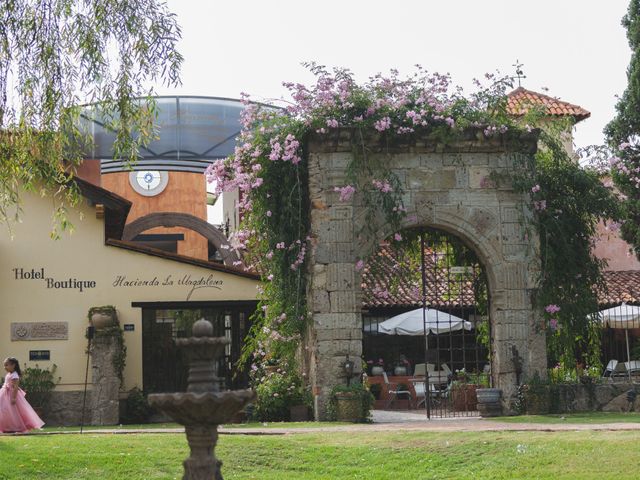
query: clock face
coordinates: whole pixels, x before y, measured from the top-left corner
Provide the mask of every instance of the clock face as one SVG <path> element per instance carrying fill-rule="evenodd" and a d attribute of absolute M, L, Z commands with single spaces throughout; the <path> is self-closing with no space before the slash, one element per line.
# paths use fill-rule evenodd
<path fill-rule="evenodd" d="M 157 195 L 164 190 L 168 182 L 168 173 L 163 171 L 157 171 L 146 170 L 142 171 L 137 171 L 131 172 L 129 178 L 132 188 L 138 193 L 144 196 L 152 196 Z"/>

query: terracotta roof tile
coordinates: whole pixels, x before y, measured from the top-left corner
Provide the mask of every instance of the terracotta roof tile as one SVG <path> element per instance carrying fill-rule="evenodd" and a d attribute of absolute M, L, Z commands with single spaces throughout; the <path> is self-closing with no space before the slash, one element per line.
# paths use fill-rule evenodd
<path fill-rule="evenodd" d="M 518 116 L 523 115 L 532 107 L 543 107 L 548 115 L 557 116 L 573 116 L 577 122 L 583 120 L 591 116 L 590 112 L 579 106 L 539 93 L 528 90 L 521 87 L 519 87 L 507 95 L 508 99 L 507 110 L 510 114 Z"/>
<path fill-rule="evenodd" d="M 384 246 L 369 263 L 362 274 L 363 307 L 368 309 L 402 307 L 400 308 L 421 307 L 421 284 L 419 272 L 414 271 L 408 266 L 398 261 L 396 252 L 390 246 Z M 465 308 L 472 308 L 475 302 L 472 278 L 462 280 L 462 276 L 447 274 L 446 270 L 439 270 L 434 267 L 433 257 L 426 254 L 426 282 L 427 304 L 436 307 L 449 306 Z M 640 304 L 640 271 L 608 271 L 603 273 L 607 287 L 607 292 L 599 292 L 599 303 L 602 307 L 618 305 L 623 302 L 635 304 Z"/>
<path fill-rule="evenodd" d="M 363 298 L 363 304 L 364 308 L 420 307 L 422 303 L 420 273 L 397 259 L 397 254 L 392 247 L 383 246 L 369 263 L 363 272 L 362 278 Z M 471 279 L 463 280 L 461 275 L 448 275 L 446 270 L 434 268 L 433 256 L 426 252 L 426 297 L 428 305 L 437 306 L 470 307 L 474 305 L 474 293 Z"/>
<path fill-rule="evenodd" d="M 607 271 L 604 274 L 608 292 L 599 292 L 599 301 L 600 305 L 614 306 L 623 302 L 636 304 L 640 304 L 640 269 L 633 271 Z"/>

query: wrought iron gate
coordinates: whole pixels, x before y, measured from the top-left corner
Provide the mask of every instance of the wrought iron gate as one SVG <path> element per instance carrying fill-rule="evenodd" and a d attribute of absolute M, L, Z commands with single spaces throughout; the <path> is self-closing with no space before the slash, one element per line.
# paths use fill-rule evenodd
<path fill-rule="evenodd" d="M 430 230 L 406 233 L 414 239 L 402 250 L 390 244 L 383 245 L 363 274 L 366 311 L 363 315 L 363 352 L 369 364 L 369 384 L 381 386 L 371 388 L 381 396 L 375 405 L 379 408 L 392 408 L 409 396 L 410 402 L 404 402 L 406 407 L 423 409 L 428 416 L 442 417 L 477 416 L 475 389 L 490 384 L 488 293 L 483 268 L 475 253 L 457 238 L 443 232 Z M 415 311 L 419 328 L 412 324 L 413 330 L 395 327 L 389 332 L 384 321 L 406 311 Z M 380 373 L 381 368 L 387 373 L 381 378 L 374 373 Z"/>

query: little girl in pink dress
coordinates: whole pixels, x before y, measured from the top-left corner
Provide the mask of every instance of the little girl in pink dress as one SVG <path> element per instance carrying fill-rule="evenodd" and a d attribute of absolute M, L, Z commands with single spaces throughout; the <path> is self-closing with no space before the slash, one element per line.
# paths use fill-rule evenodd
<path fill-rule="evenodd" d="M 44 423 L 29 404 L 25 398 L 25 392 L 19 388 L 19 380 L 21 373 L 18 360 L 12 357 L 8 357 L 4 362 L 4 367 L 7 372 L 2 388 L 0 388 L 0 432 L 6 433 L 25 432 L 35 428 L 41 428 Z"/>

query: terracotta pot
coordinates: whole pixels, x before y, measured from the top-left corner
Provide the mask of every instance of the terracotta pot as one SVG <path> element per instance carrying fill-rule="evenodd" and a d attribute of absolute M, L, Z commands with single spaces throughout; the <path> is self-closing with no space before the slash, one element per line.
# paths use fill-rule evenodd
<path fill-rule="evenodd" d="M 101 312 L 94 312 L 91 317 L 91 324 L 97 329 L 102 329 L 116 325 L 115 315 L 107 313 Z"/>

